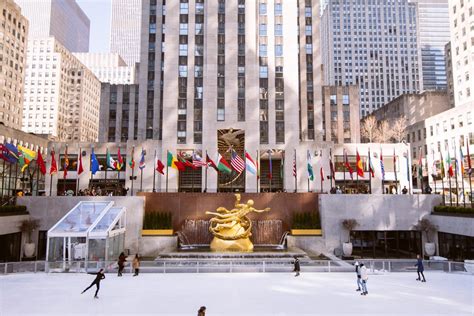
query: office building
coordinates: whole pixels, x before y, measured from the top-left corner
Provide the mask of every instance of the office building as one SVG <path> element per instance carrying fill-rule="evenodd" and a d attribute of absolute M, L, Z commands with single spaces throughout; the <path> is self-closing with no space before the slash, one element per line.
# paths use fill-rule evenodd
<path fill-rule="evenodd" d="M 101 83 L 108 83 L 117 85 L 120 84 L 129 85 L 137 83 L 137 73 L 138 65 L 128 66 L 118 53 L 74 53 L 74 56 L 78 58 L 82 63 L 94 73 Z"/>
<path fill-rule="evenodd" d="M 0 123 L 13 128 L 20 129 L 22 124 L 22 108 L 24 89 L 24 83 L 26 59 L 26 50 L 28 31 L 28 21 L 22 14 L 20 7 L 12 0 L 8 0 L 0 2 L 0 10 L 2 14 L 0 17 L 1 24 L 0 29 Z"/>
<path fill-rule="evenodd" d="M 76 0 L 15 0 L 21 8 L 23 13 L 30 23 L 29 35 L 29 39 L 53 37 L 57 40 L 68 50 L 72 52 L 89 52 L 90 20 L 77 3 Z"/>
<path fill-rule="evenodd" d="M 447 88 L 446 90 L 448 95 L 449 101 L 450 106 L 451 108 L 455 106 L 454 95 L 454 85 L 453 72 L 452 59 L 451 42 L 448 42 L 445 46 L 445 56 L 447 84 Z"/>
<path fill-rule="evenodd" d="M 360 93 L 360 112 L 363 117 L 400 95 L 406 93 L 416 93 L 423 90 L 421 55 L 418 36 L 417 4 L 407 0 L 393 1 L 343 1 L 334 0 L 328 1 L 322 16 L 321 31 L 321 42 L 325 85 L 358 85 Z"/>

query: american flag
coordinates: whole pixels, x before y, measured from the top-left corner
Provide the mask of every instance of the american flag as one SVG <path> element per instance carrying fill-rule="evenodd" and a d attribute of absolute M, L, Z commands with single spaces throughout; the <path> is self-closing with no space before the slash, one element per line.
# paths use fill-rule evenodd
<path fill-rule="evenodd" d="M 245 168 L 245 163 L 243 159 L 234 151 L 236 150 L 232 150 L 231 153 L 231 165 L 237 173 L 242 173 Z"/>
<path fill-rule="evenodd" d="M 382 180 L 385 180 L 385 171 L 384 167 L 383 158 L 382 150 L 381 148 L 380 159 L 380 163 L 382 178 Z"/>
<path fill-rule="evenodd" d="M 193 152 L 192 160 L 192 164 L 196 167 L 206 167 L 207 165 L 205 161 L 203 161 L 203 160 L 198 154 L 194 153 Z"/>

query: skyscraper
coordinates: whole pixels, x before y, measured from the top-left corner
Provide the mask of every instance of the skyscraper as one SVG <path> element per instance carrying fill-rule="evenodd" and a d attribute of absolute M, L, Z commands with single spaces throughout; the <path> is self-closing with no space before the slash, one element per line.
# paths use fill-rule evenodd
<path fill-rule="evenodd" d="M 0 3 L 0 10 L 2 14 L 0 18 L 1 23 L 0 28 L 0 123 L 20 130 L 22 122 L 22 115 L 26 58 L 26 51 L 28 31 L 28 21 L 22 14 L 20 7 L 12 0 L 2 0 Z"/>
<path fill-rule="evenodd" d="M 90 20 L 76 2 L 75 0 L 15 0 L 20 6 L 24 15 L 26 16 L 30 23 L 29 38 L 46 38 L 50 36 L 54 37 L 71 52 L 88 52 L 89 48 Z"/>
<path fill-rule="evenodd" d="M 418 11 L 419 39 L 422 62 L 423 90 L 446 90 L 447 86 L 445 56 L 445 44 L 450 41 L 449 22 L 448 0 L 410 0 L 418 4 Z"/>
<path fill-rule="evenodd" d="M 118 53 L 124 60 L 128 66 L 134 66 L 140 59 L 141 20 L 142 10 L 142 0 L 112 0 L 112 4 L 110 50 L 113 53 Z"/>
<path fill-rule="evenodd" d="M 370 0 L 348 1 L 329 0 L 323 13 L 321 30 L 322 50 L 325 79 L 325 84 L 336 85 L 358 85 L 360 89 L 360 96 L 361 116 L 363 117 L 403 93 L 420 92 L 423 88 L 421 65 L 421 57 L 417 35 L 418 30 L 417 17 L 417 3 L 411 3 L 407 0 L 394 1 Z"/>

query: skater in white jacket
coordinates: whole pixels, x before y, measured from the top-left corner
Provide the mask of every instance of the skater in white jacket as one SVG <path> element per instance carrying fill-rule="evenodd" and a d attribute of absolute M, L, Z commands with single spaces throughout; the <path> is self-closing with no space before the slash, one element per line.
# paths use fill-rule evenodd
<path fill-rule="evenodd" d="M 362 282 L 362 291 L 361 295 L 366 295 L 368 294 L 367 287 L 368 276 L 367 269 L 363 263 L 361 263 L 360 266 L 360 271 Z"/>

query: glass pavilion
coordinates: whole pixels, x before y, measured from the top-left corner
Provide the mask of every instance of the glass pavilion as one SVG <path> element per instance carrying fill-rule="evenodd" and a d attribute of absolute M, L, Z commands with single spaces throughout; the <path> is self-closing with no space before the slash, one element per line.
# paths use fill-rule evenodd
<path fill-rule="evenodd" d="M 126 209 L 123 207 L 114 207 L 114 202 L 104 201 L 99 202 L 89 201 L 81 201 L 50 229 L 47 236 L 47 259 L 49 268 L 62 271 L 76 268 L 77 269 L 96 267 L 104 267 L 108 260 L 115 260 L 124 249 L 124 243 L 126 219 Z"/>

